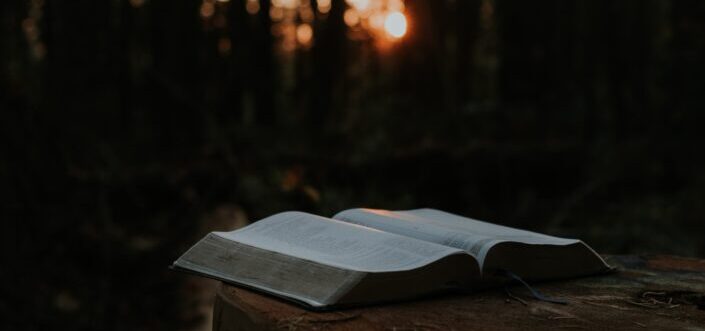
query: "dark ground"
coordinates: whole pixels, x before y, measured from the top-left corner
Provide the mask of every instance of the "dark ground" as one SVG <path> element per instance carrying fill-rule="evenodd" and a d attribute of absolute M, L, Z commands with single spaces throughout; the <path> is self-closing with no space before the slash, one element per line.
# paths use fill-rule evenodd
<path fill-rule="evenodd" d="M 393 209 L 432 207 L 499 223 L 585 240 L 601 253 L 658 253 L 705 257 L 705 162 L 703 125 L 705 106 L 705 2 L 692 0 L 652 1 L 405 1 L 410 24 L 408 35 L 387 50 L 350 32 L 343 22 L 343 1 L 335 1 L 328 16 L 316 15 L 313 45 L 287 51 L 279 48 L 280 37 L 272 35 L 266 0 L 257 15 L 246 14 L 244 0 L 218 4 L 213 18 L 198 17 L 204 1 L 108 1 L 2 1 L 0 48 L 0 180 L 3 266 L 0 272 L 0 329 L 42 330 L 59 325 L 78 330 L 191 329 L 201 324 L 205 285 L 166 269 L 176 257 L 208 231 L 230 229 L 283 210 L 302 210 L 329 216 L 343 209 L 360 206 Z"/>

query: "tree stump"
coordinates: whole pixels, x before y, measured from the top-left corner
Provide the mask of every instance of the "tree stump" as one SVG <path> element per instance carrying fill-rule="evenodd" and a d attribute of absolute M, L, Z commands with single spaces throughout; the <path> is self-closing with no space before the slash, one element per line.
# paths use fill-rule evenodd
<path fill-rule="evenodd" d="M 416 301 L 326 312 L 312 312 L 275 298 L 225 284 L 220 285 L 214 308 L 213 331 L 294 330 L 510 330 L 559 329 L 705 330 L 705 260 L 668 256 L 606 256 L 606 260 L 619 269 L 617 273 L 580 279 L 535 284 L 537 289 L 548 295 L 565 299 L 570 303 L 563 305 L 538 301 L 529 296 L 527 291 L 520 287 L 512 287 L 510 292 L 498 289 L 463 295 L 447 295 Z"/>

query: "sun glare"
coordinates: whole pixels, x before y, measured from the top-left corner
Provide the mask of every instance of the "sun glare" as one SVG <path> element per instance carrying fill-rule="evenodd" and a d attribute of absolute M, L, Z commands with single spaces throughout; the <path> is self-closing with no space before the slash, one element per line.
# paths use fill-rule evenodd
<path fill-rule="evenodd" d="M 331 7 L 331 0 L 318 0 L 317 3 L 317 7 L 319 12 L 323 14 L 327 14 L 330 11 Z"/>
<path fill-rule="evenodd" d="M 242 0 L 238 4 L 244 4 L 245 10 L 251 15 L 258 15 L 264 9 L 271 20 L 271 32 L 275 39 L 275 47 L 280 54 L 285 55 L 298 49 L 308 50 L 315 44 L 315 28 L 320 20 L 326 20 L 329 13 L 334 5 L 340 5 L 343 12 L 343 20 L 347 28 L 347 37 L 352 40 L 359 41 L 372 40 L 378 47 L 387 49 L 392 47 L 408 33 L 409 18 L 405 12 L 405 0 L 344 0 L 337 4 L 330 0 Z M 204 22 L 204 29 L 228 29 L 227 14 L 234 0 L 201 0 L 200 15 Z M 226 55 L 230 54 L 232 45 L 229 40 L 222 39 L 217 46 L 221 54 Z M 125 0 L 134 3 L 142 3 L 150 0 Z M 263 7 L 262 3 L 269 3 L 269 6 Z"/>
<path fill-rule="evenodd" d="M 299 25 L 296 30 L 296 37 L 298 42 L 303 45 L 310 45 L 312 40 L 313 34 L 313 30 L 310 24 L 305 23 L 300 25 Z"/>
<path fill-rule="evenodd" d="M 348 0 L 347 3 L 351 5 L 354 8 L 359 11 L 363 11 L 367 9 L 369 7 L 370 3 L 370 1 L 368 0 Z"/>
<path fill-rule="evenodd" d="M 385 30 L 388 35 L 394 38 L 399 38 L 403 37 L 406 33 L 407 29 L 407 24 L 406 17 L 400 12 L 392 12 L 385 18 L 384 25 Z"/>

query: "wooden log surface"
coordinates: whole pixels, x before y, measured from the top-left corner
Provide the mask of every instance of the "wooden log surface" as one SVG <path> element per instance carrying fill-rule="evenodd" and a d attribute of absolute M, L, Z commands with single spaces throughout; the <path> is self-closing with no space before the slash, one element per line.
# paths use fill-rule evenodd
<path fill-rule="evenodd" d="M 254 330 L 505 330 L 568 329 L 599 330 L 705 330 L 705 260 L 668 256 L 605 256 L 608 262 L 619 269 L 618 273 L 572 280 L 536 284 L 536 288 L 548 295 L 568 299 L 567 306 L 534 300 L 522 287 L 512 287 L 509 295 L 503 288 L 464 295 L 446 295 L 423 300 L 328 312 L 312 312 L 272 297 L 225 284 L 219 288 L 214 308 L 213 331 Z"/>

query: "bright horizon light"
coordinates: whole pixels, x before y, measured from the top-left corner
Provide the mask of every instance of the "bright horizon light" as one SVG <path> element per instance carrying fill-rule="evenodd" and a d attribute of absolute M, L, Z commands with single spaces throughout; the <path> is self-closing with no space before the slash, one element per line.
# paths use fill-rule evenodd
<path fill-rule="evenodd" d="M 407 24 L 406 17 L 400 12 L 391 12 L 385 19 L 384 24 L 384 28 L 387 34 L 394 38 L 399 38 L 403 37 L 406 33 L 407 29 Z"/>

